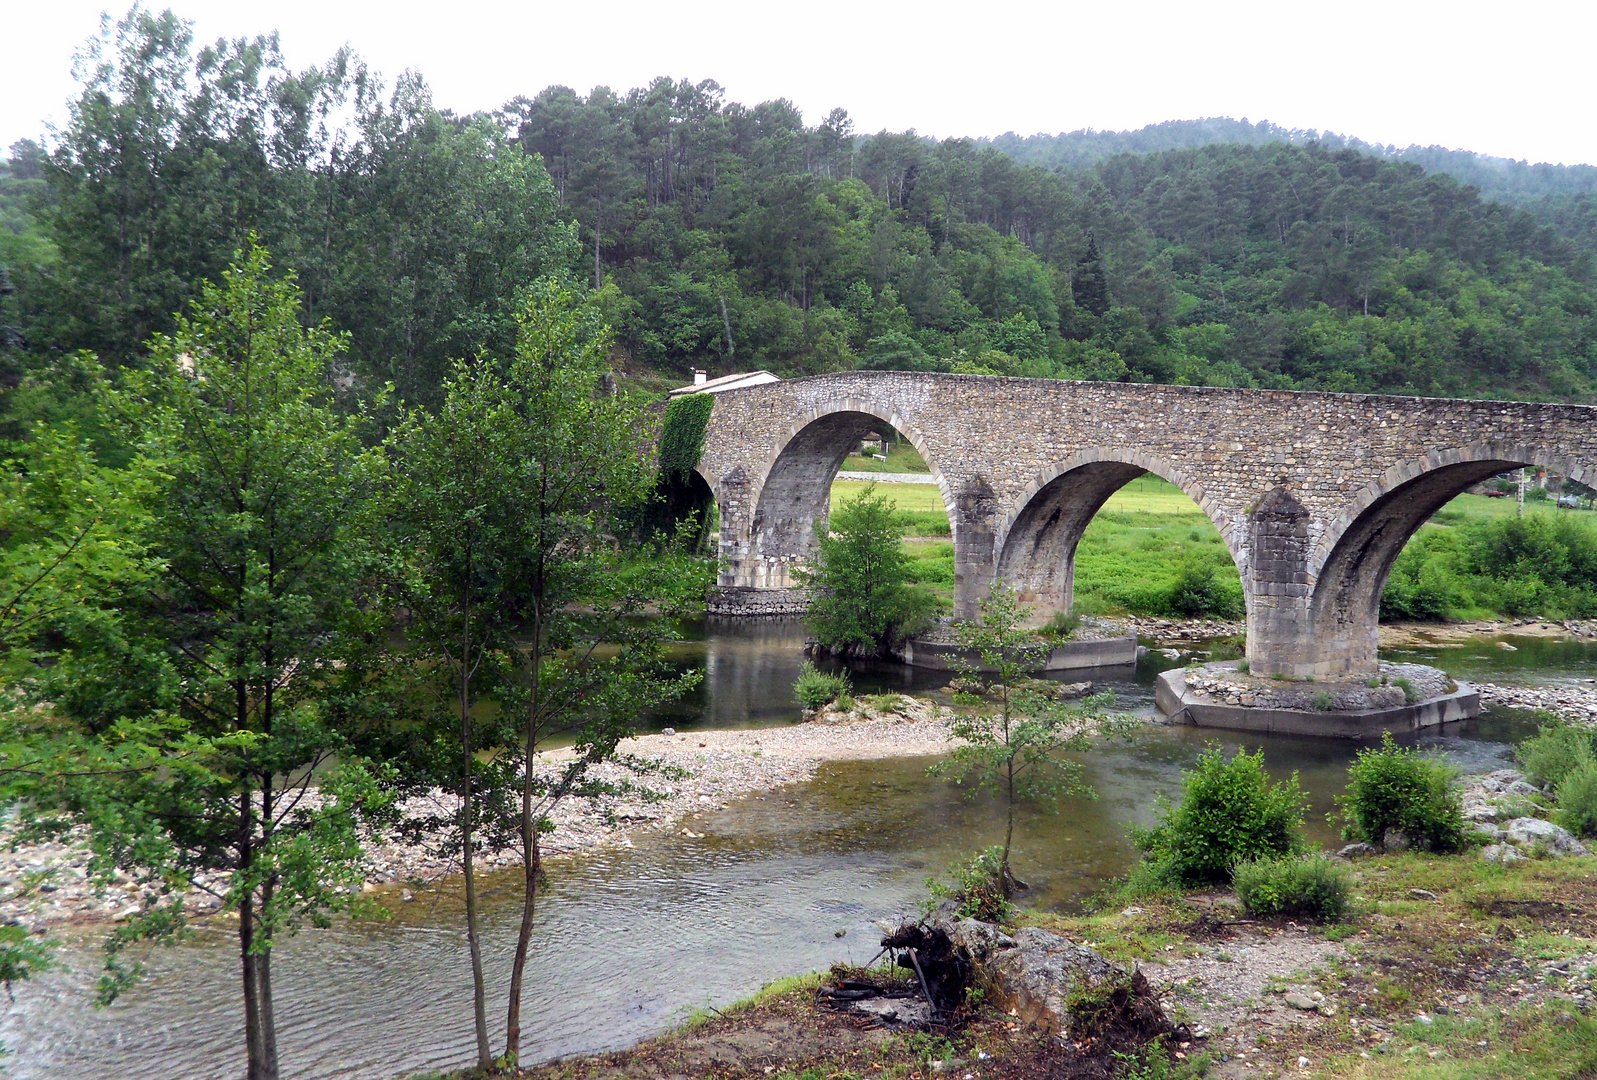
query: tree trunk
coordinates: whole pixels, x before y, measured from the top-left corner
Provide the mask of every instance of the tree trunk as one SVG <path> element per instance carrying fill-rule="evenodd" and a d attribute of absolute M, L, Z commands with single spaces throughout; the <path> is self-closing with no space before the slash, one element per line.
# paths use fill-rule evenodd
<path fill-rule="evenodd" d="M 542 631 L 541 606 L 534 605 L 534 618 L 530 658 L 531 682 L 525 732 L 521 822 L 524 874 L 524 902 L 511 974 L 507 1012 L 505 1058 L 510 1064 L 519 1061 L 520 1045 L 520 1015 L 524 977 L 535 913 L 537 880 L 541 865 L 537 828 L 533 817 L 534 767 L 540 706 L 541 635 Z"/>
<path fill-rule="evenodd" d="M 487 1031 L 485 989 L 477 914 L 473 856 L 474 802 L 474 777 L 469 696 L 470 666 L 469 627 L 470 612 L 468 608 L 463 640 L 460 699 L 463 763 L 462 809 L 463 868 L 468 944 L 473 980 L 474 1023 L 480 1069 L 491 1068 L 492 1060 Z"/>
<path fill-rule="evenodd" d="M 524 904 L 511 975 L 507 1018 L 505 1060 L 511 1063 L 519 1062 L 520 1046 L 520 1015 L 525 967 L 530 949 L 530 938 L 534 923 L 536 900 L 537 879 L 541 869 L 541 858 L 537 831 L 533 829 L 530 842 L 524 839 L 523 850 L 525 878 Z"/>
<path fill-rule="evenodd" d="M 254 889 L 244 892 L 239 908 L 239 941 L 246 1019 L 247 1080 L 278 1080 L 279 1075 L 271 997 L 268 953 L 255 953 L 257 914 Z M 238 846 L 239 868 L 247 870 L 254 856 L 254 811 L 252 793 L 245 793 L 241 798 L 241 814 Z"/>

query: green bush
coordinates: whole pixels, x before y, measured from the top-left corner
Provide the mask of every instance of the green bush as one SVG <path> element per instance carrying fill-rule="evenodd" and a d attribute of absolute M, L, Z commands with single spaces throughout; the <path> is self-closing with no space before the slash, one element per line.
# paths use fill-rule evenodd
<path fill-rule="evenodd" d="M 1256 860 L 1237 864 L 1233 873 L 1233 883 L 1238 899 L 1249 914 L 1265 917 L 1304 918 L 1322 921 L 1337 921 L 1346 913 L 1351 887 L 1351 876 L 1348 870 L 1319 855 Z"/>
<path fill-rule="evenodd" d="M 828 648 L 886 652 L 892 643 L 921 631 L 931 622 L 937 606 L 934 596 L 922 586 L 911 583 L 913 562 L 900 543 L 904 525 L 896 518 L 895 504 L 871 485 L 852 498 L 845 498 L 831 515 L 828 528 L 822 530 L 813 566 L 798 573 L 801 583 L 813 590 L 813 602 L 807 621 L 816 638 Z"/>
<path fill-rule="evenodd" d="M 1239 589 L 1228 587 L 1229 582 L 1222 582 L 1214 566 L 1192 563 L 1185 567 L 1171 589 L 1166 606 L 1172 614 L 1189 617 L 1211 617 L 1229 618 L 1238 616 L 1243 609 Z"/>
<path fill-rule="evenodd" d="M 1491 613 L 1555 618 L 1597 616 L 1597 526 L 1574 515 L 1538 513 L 1479 521 L 1460 517 L 1452 528 L 1425 527 L 1409 543 L 1394 564 L 1381 600 L 1382 618 L 1436 619 L 1452 616 Z"/>
<path fill-rule="evenodd" d="M 1058 641 L 1068 640 L 1080 626 L 1081 616 L 1073 612 L 1055 611 L 1048 622 L 1043 626 L 1039 632 L 1043 637 Z"/>
<path fill-rule="evenodd" d="M 977 853 L 967 862 L 951 866 L 950 871 L 957 884 L 951 888 L 931 877 L 925 882 L 931 899 L 922 906 L 928 915 L 943 899 L 954 899 L 961 918 L 973 918 L 996 924 L 1008 923 L 1016 911 L 1007 898 L 1004 880 L 1003 846 L 995 845 Z"/>
<path fill-rule="evenodd" d="M 1395 745 L 1391 733 L 1385 733 L 1380 749 L 1364 748 L 1349 768 L 1349 782 L 1345 794 L 1336 798 L 1344 820 L 1344 837 L 1383 847 L 1387 830 L 1399 830 L 1419 849 L 1445 852 L 1461 850 L 1465 845 L 1461 798 L 1452 783 L 1456 771 L 1441 761 Z"/>
<path fill-rule="evenodd" d="M 1515 752 L 1518 760 L 1530 781 L 1540 787 L 1557 787 L 1567 775 L 1597 760 L 1593 745 L 1593 734 L 1584 729 L 1556 721 L 1539 727 L 1538 734 L 1522 742 Z"/>
<path fill-rule="evenodd" d="M 794 685 L 795 698 L 801 707 L 807 709 L 818 709 L 832 701 L 848 695 L 851 691 L 851 683 L 846 673 L 834 675 L 821 672 L 809 660 L 802 664 L 800 675 Z"/>
<path fill-rule="evenodd" d="M 1597 837 L 1597 761 L 1588 761 L 1566 774 L 1556 786 L 1558 823 L 1571 832 L 1581 837 Z"/>
<path fill-rule="evenodd" d="M 1227 882 L 1237 862 L 1293 854 L 1301 848 L 1300 830 L 1304 821 L 1305 801 L 1296 773 L 1287 781 L 1272 784 L 1263 768 L 1263 750 L 1250 754 L 1241 750 L 1228 760 L 1219 746 L 1211 746 L 1200 758 L 1195 768 L 1185 774 L 1182 800 L 1177 807 L 1159 799 L 1159 825 L 1151 830 L 1132 829 L 1132 843 L 1144 852 L 1154 876 L 1185 887 Z"/>

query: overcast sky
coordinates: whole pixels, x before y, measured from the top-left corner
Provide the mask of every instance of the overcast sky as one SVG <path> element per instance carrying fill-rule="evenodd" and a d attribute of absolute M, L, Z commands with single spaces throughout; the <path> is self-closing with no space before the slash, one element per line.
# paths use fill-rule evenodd
<path fill-rule="evenodd" d="M 198 41 L 279 30 L 288 61 L 297 68 L 321 61 L 347 41 L 387 78 L 413 67 L 430 81 L 438 105 L 465 113 L 561 82 L 583 93 L 599 83 L 621 90 L 663 75 L 720 81 L 733 101 L 791 98 L 812 124 L 836 105 L 849 109 L 859 131 L 914 129 L 938 136 L 1133 128 L 1164 120 L 1223 115 L 1351 134 L 1373 142 L 1435 144 L 1536 161 L 1597 163 L 1592 54 L 1597 8 L 1590 0 L 1495 3 L 1344 0 L 1338 3 L 1228 2 L 1213 3 L 1013 2 L 887 4 L 817 0 L 785 4 L 632 2 L 490 3 L 477 0 L 276 0 L 272 4 L 179 0 L 174 9 L 193 22 Z M 65 120 L 72 53 L 97 27 L 101 5 L 90 0 L 5 0 L 0 5 L 0 147 Z"/>

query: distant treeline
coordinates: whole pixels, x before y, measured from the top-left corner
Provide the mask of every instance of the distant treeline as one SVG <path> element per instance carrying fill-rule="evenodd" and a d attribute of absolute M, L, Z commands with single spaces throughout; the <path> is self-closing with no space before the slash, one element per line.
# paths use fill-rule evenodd
<path fill-rule="evenodd" d="M 347 51 L 320 68 L 289 72 L 273 38 L 222 42 L 195 52 L 175 17 L 135 12 L 117 28 L 50 152 L 19 143 L 0 182 L 0 262 L 10 267 L 11 384 L 82 348 L 113 364 L 138 363 L 142 345 L 252 231 L 300 278 L 308 322 L 325 319 L 351 335 L 350 376 L 363 385 L 392 381 L 407 400 L 435 402 L 447 358 L 505 344 L 512 298 L 540 274 L 557 273 L 597 289 L 627 372 L 663 383 L 702 365 L 719 371 L 766 367 L 787 375 L 860 366 L 1248 386 L 1591 400 L 1597 379 L 1597 308 L 1588 169 L 1546 170 L 1444 151 L 1398 150 L 1227 119 L 1164 124 L 1134 132 L 932 142 L 912 132 L 860 135 L 841 108 L 811 126 L 789 102 L 730 103 L 717 83 L 660 81 L 623 93 L 554 87 L 471 118 L 436 110 L 420 77 L 407 74 L 390 93 Z M 1480 169 L 1504 178 L 1496 193 L 1534 204 L 1535 213 L 1481 197 Z"/>

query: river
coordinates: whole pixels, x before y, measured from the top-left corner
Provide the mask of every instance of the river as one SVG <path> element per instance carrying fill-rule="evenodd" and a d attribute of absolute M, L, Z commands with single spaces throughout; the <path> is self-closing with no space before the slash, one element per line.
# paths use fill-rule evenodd
<path fill-rule="evenodd" d="M 635 845 L 575 858 L 550 867 L 551 887 L 541 904 L 522 1038 L 536 1060 L 622 1046 L 665 1029 L 699 1008 L 724 1005 L 783 975 L 873 958 L 880 935 L 874 921 L 909 912 L 925 894 L 924 879 L 1001 836 L 999 806 L 926 776 L 927 758 L 829 764 L 810 782 L 745 800 L 694 822 L 703 839 L 648 833 Z M 284 940 L 273 954 L 279 1040 L 285 1077 L 378 1080 L 472 1063 L 469 984 L 457 896 L 447 888 L 394 908 L 389 920 L 342 923 Z M 69 969 L 20 986 L 0 1022 L 7 1075 L 15 1080 L 158 1076 L 166 1080 L 232 1079 L 244 1071 L 237 947 L 223 930 L 207 930 L 189 944 L 148 953 L 146 980 L 108 1009 L 89 1006 L 99 960 L 87 939 L 62 950 Z M 1326 819 L 1354 748 L 1341 742 L 1193 732 L 1190 728 L 1149 727 L 1132 740 L 1080 758 L 1097 798 L 1067 798 L 1056 814 L 1027 807 L 1017 827 L 1016 871 L 1034 887 L 1026 903 L 1065 910 L 1128 868 L 1133 858 L 1124 827 L 1151 822 L 1155 793 L 1177 794 L 1180 776 L 1208 741 L 1265 748 L 1267 767 L 1278 777 L 1298 772 L 1311 801 L 1309 838 L 1329 846 L 1337 841 Z M 726 622 L 693 627 L 678 658 L 707 672 L 699 692 L 651 722 L 679 728 L 777 725 L 799 720 L 790 689 L 801 662 L 802 628 L 791 622 Z M 1597 675 L 1597 647 L 1518 640 L 1515 654 L 1488 644 L 1403 651 L 1461 676 L 1510 681 L 1580 679 Z M 1420 740 L 1475 772 L 1511 763 L 1511 744 L 1528 733 L 1524 721 L 1490 714 Z M 486 889 L 486 953 L 496 1027 L 502 1028 L 503 991 L 517 921 L 516 874 L 492 876 Z M 1153 675 L 1173 662 L 1155 653 L 1106 681 L 1123 709 L 1151 712 Z M 947 677 L 885 665 L 854 671 L 860 691 L 938 686 Z"/>

